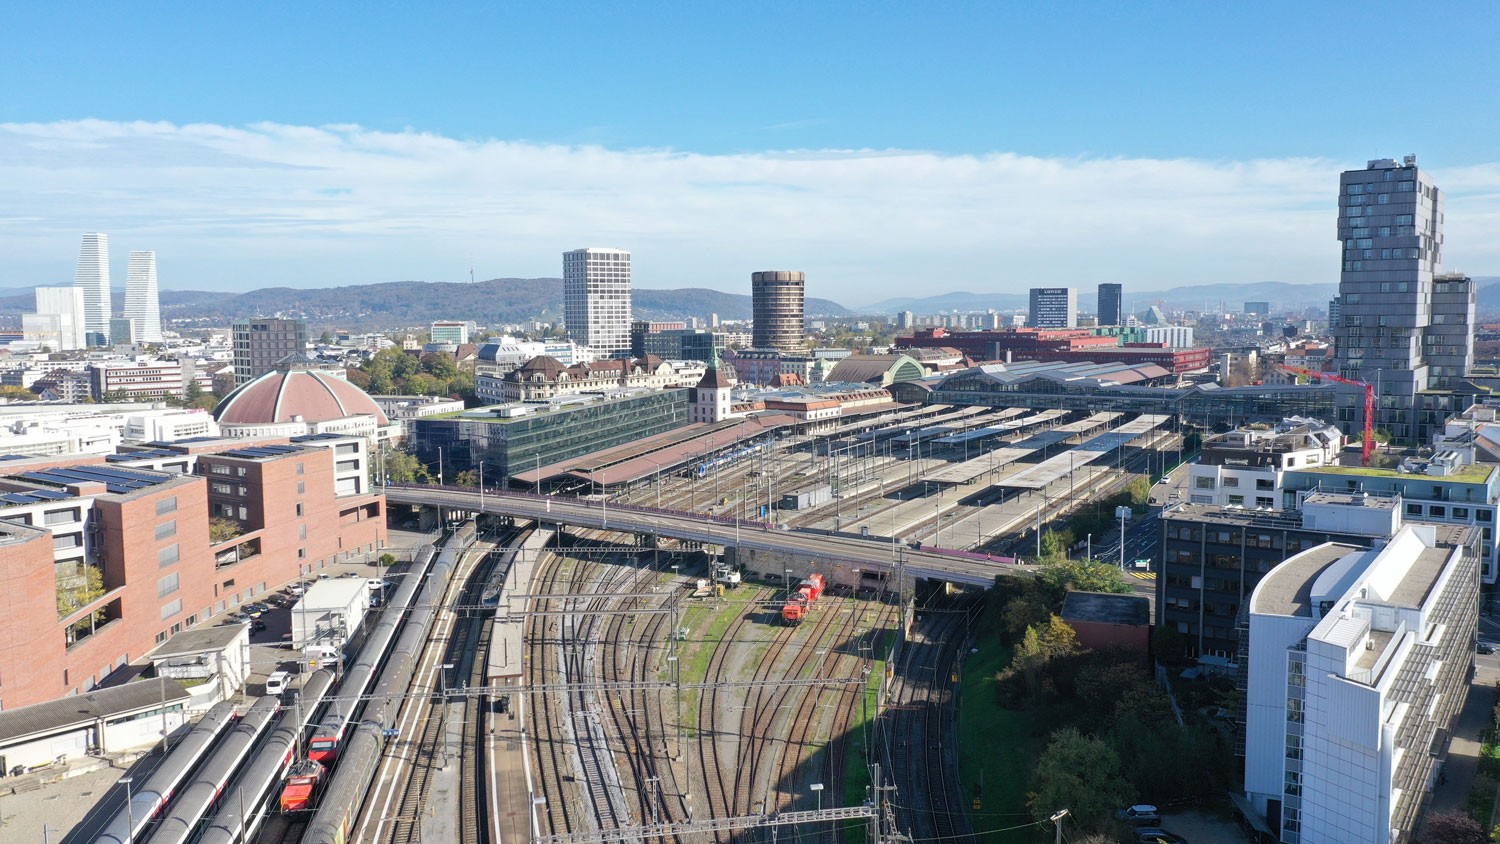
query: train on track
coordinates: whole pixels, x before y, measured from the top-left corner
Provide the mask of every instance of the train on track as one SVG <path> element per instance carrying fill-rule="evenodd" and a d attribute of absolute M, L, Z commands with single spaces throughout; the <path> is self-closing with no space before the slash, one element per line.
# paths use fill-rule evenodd
<path fill-rule="evenodd" d="M 397 729 L 397 717 L 438 611 L 442 597 L 463 553 L 477 541 L 477 530 L 471 521 L 454 531 L 423 576 L 406 578 L 413 587 L 405 596 L 408 602 L 391 607 L 406 609 L 396 614 L 405 618 L 393 648 L 381 666 L 354 727 L 348 719 L 340 725 L 335 748 L 337 760 L 301 844 L 344 844 L 350 840 L 360 809 L 377 772 L 387 736 Z M 410 603 L 419 588 L 424 601 L 420 604 Z"/>
<path fill-rule="evenodd" d="M 693 472 L 696 478 L 703 478 L 716 470 L 729 467 L 743 459 L 751 457 L 770 447 L 771 443 L 763 441 L 757 441 L 740 446 L 699 463 L 694 467 Z"/>
<path fill-rule="evenodd" d="M 437 553 L 435 549 L 427 547 L 420 552 L 397 588 L 379 622 L 370 633 L 353 666 L 349 669 L 340 685 L 337 698 L 325 709 L 309 741 L 308 758 L 325 766 L 331 766 L 339 752 L 340 745 L 356 714 L 361 707 L 392 642 L 405 620 L 414 598 Z"/>
<path fill-rule="evenodd" d="M 208 754 L 221 734 L 235 721 L 235 706 L 226 702 L 214 706 L 171 751 L 167 757 L 145 781 L 129 792 L 129 800 L 109 820 L 94 840 L 95 844 L 131 844 L 139 840 L 184 783 Z"/>
<path fill-rule="evenodd" d="M 782 610 L 782 619 L 789 624 L 799 624 L 808 614 L 812 606 L 825 591 L 826 586 L 824 576 L 818 573 L 813 573 L 807 578 L 801 581 L 794 592 L 790 594 Z"/>

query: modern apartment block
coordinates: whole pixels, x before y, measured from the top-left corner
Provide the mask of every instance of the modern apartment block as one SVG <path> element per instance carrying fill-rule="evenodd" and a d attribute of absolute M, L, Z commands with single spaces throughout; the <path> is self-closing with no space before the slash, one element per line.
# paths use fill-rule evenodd
<path fill-rule="evenodd" d="M 804 315 L 805 273 L 797 271 L 762 271 L 752 273 L 752 345 L 758 349 L 771 349 L 796 352 L 805 349 Z"/>
<path fill-rule="evenodd" d="M 1421 419 L 1422 391 L 1455 385 L 1472 365 L 1472 333 L 1474 314 L 1474 284 L 1464 276 L 1439 276 L 1443 238 L 1443 199 L 1440 191 L 1418 167 L 1414 155 L 1398 163 L 1391 159 L 1370 160 L 1364 169 L 1341 173 L 1337 230 L 1343 253 L 1338 302 L 1339 320 L 1333 328 L 1337 341 L 1339 375 L 1374 385 L 1378 392 L 1375 425 L 1388 431 L 1395 440 L 1410 443 L 1426 439 L 1429 427 Z M 1348 429 L 1362 424 L 1362 398 L 1353 394 L 1342 398 L 1338 421 Z"/>
<path fill-rule="evenodd" d="M 1117 283 L 1100 283 L 1097 289 L 1097 325 L 1102 326 L 1117 326 L 1122 325 L 1123 312 L 1122 285 Z"/>
<path fill-rule="evenodd" d="M 84 301 L 84 327 L 89 345 L 106 345 L 109 334 L 109 321 L 112 314 L 108 238 L 104 233 L 86 233 L 83 238 L 75 275 L 74 286 L 82 290 Z"/>
<path fill-rule="evenodd" d="M 1343 434 L 1334 426 L 1312 419 L 1289 418 L 1274 426 L 1242 427 L 1204 440 L 1200 459 L 1188 466 L 1188 499 L 1191 503 L 1250 509 L 1291 509 L 1297 507 L 1296 494 L 1283 492 L 1284 473 L 1290 469 L 1336 464 L 1344 442 Z"/>
<path fill-rule="evenodd" d="M 1077 328 L 1077 303 L 1076 288 L 1052 287 L 1050 288 L 1031 288 L 1030 293 L 1030 301 L 1028 326 L 1032 328 L 1052 329 Z"/>
<path fill-rule="evenodd" d="M 1451 727 L 1467 696 L 1477 622 L 1478 568 L 1471 529 L 1408 525 L 1378 549 L 1329 541 L 1293 556 L 1265 577 L 1251 595 L 1248 620 L 1245 781 L 1246 797 L 1285 844 L 1361 841 L 1382 844 L 1407 841 L 1439 773 L 1438 762 L 1446 753 Z"/>
<path fill-rule="evenodd" d="M 606 248 L 584 248 L 563 253 L 564 283 L 564 317 L 569 339 L 589 348 L 602 358 L 629 354 L 632 311 L 631 286 L 631 253 L 625 250 Z"/>
<path fill-rule="evenodd" d="M 305 321 L 294 319 L 270 318 L 257 318 L 235 322 L 232 327 L 233 362 L 236 386 L 243 385 L 268 372 L 275 370 L 278 363 L 290 355 L 303 354 L 307 346 L 307 330 Z"/>
<path fill-rule="evenodd" d="M 163 340 L 159 298 L 156 258 L 155 251 L 131 251 L 129 255 L 124 315 L 131 323 L 133 341 L 141 343 L 159 343 Z"/>
<path fill-rule="evenodd" d="M 184 629 L 322 567 L 375 551 L 385 538 L 383 499 L 363 488 L 366 469 L 357 450 L 365 447 L 360 438 L 332 438 L 289 444 L 251 445 L 226 439 L 138 449 L 114 455 L 0 460 L 0 583 L 4 584 L 0 622 L 0 707 L 14 708 L 91 690 L 111 674 Z M 210 517 L 224 518 L 237 530 L 232 537 L 211 540 Z"/>
<path fill-rule="evenodd" d="M 1479 532 L 1466 524 L 1442 524 L 1406 514 L 1405 502 L 1398 496 L 1323 492 L 1304 496 L 1300 510 L 1265 511 L 1186 503 L 1169 506 L 1162 513 L 1162 553 L 1157 586 L 1157 626 L 1174 629 L 1185 637 L 1186 655 L 1236 659 L 1244 642 L 1238 626 L 1243 606 L 1261 580 L 1287 558 L 1331 540 L 1364 548 L 1384 542 L 1407 524 L 1423 524 L 1444 530 L 1473 532 L 1477 561 Z"/>

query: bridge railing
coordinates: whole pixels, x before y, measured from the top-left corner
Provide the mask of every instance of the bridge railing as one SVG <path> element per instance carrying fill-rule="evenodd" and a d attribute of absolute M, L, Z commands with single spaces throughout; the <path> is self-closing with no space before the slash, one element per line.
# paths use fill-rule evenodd
<path fill-rule="evenodd" d="M 631 504 L 614 504 L 606 505 L 601 502 L 600 508 L 646 515 L 659 515 L 673 517 L 690 516 L 725 527 L 778 532 L 793 532 L 806 535 L 817 535 L 889 543 L 891 538 L 887 536 L 808 528 L 784 528 L 769 522 L 742 520 L 716 515 Z M 1004 565 L 1017 565 L 1020 561 L 1015 557 L 992 555 L 978 552 L 922 545 L 918 550 L 930 554 Z M 520 491 L 485 488 L 484 495 L 499 498 L 520 499 L 538 501 L 563 501 L 587 503 L 587 499 L 565 498 Z M 473 495 L 479 492 L 478 487 L 438 484 L 399 484 L 387 484 L 385 488 L 418 491 L 437 491 Z"/>

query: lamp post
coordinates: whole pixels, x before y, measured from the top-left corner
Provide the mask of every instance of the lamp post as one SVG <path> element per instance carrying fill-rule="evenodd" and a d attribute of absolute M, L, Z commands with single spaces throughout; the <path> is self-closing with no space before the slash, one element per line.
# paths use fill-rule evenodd
<path fill-rule="evenodd" d="M 814 792 L 817 798 L 817 811 L 821 813 L 821 795 L 824 789 L 824 784 L 820 782 L 809 784 L 809 789 Z"/>
<path fill-rule="evenodd" d="M 660 485 L 661 481 L 660 475 L 661 469 L 661 464 L 657 461 L 649 457 L 645 458 L 655 466 L 655 479 L 654 483 L 655 491 L 655 506 L 660 510 L 660 493 L 661 489 Z"/>
<path fill-rule="evenodd" d="M 126 798 L 127 822 L 127 833 L 130 837 L 134 835 L 134 828 L 131 786 L 133 779 L 130 775 L 121 778 L 120 782 L 125 786 Z"/>
<path fill-rule="evenodd" d="M 1120 520 L 1120 540 L 1119 563 L 1122 573 L 1125 569 L 1125 522 L 1131 511 L 1131 507 L 1122 505 L 1116 507 L 1116 515 Z"/>

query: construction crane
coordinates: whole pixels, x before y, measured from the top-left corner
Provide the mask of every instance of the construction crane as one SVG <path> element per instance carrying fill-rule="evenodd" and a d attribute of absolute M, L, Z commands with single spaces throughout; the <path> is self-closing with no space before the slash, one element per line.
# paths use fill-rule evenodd
<path fill-rule="evenodd" d="M 1370 465 L 1375 442 L 1373 434 L 1374 402 L 1374 387 L 1367 383 L 1342 377 L 1332 373 L 1316 371 L 1294 366 L 1282 365 L 1280 369 L 1293 374 L 1340 383 L 1364 389 L 1364 418 L 1362 448 L 1362 465 L 1366 466 Z"/>

